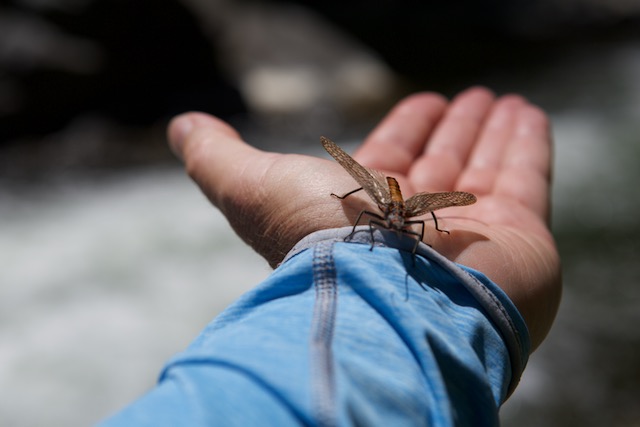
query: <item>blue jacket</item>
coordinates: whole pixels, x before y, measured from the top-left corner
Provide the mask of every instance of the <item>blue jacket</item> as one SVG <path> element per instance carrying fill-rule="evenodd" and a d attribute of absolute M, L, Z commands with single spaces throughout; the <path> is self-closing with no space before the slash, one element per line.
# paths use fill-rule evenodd
<path fill-rule="evenodd" d="M 350 242 L 344 242 L 345 229 L 323 230 L 304 238 L 266 280 L 220 314 L 184 352 L 171 359 L 162 371 L 157 386 L 122 411 L 104 422 L 102 426 L 443 426 L 498 426 L 498 410 L 517 384 L 530 352 L 529 335 L 522 317 L 502 290 L 480 272 L 452 263 L 422 243 L 413 255 L 414 239 L 377 229 L 372 247 L 368 228 L 363 232 L 356 232 Z"/>

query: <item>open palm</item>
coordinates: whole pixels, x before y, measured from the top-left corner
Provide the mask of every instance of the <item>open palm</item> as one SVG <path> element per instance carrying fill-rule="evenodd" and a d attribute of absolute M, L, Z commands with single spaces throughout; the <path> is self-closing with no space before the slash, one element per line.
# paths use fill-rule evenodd
<path fill-rule="evenodd" d="M 439 95 L 428 93 L 414 95 L 400 102 L 374 130 L 353 157 L 362 165 L 379 170 L 397 179 L 405 197 L 424 191 L 468 191 L 479 198 L 475 205 L 443 209 L 437 212 L 441 228 L 450 230 L 451 234 L 442 234 L 427 226 L 424 240 L 449 259 L 481 271 L 503 288 L 525 317 L 534 346 L 542 341 L 553 321 L 560 297 L 559 259 L 553 238 L 548 228 L 551 142 L 546 115 L 515 94 L 496 99 L 486 88 L 472 88 L 449 102 Z M 316 230 L 352 225 L 359 211 L 365 208 L 372 209 L 372 203 L 365 194 L 357 194 L 342 202 L 330 197 L 330 193 L 345 193 L 357 187 L 355 181 L 335 162 L 307 156 L 266 153 L 244 144 L 235 130 L 215 118 L 199 113 L 191 113 L 174 119 L 169 130 L 169 139 L 176 154 L 184 160 L 189 173 L 209 198 L 225 215 L 236 232 L 275 267 L 298 240 Z"/>

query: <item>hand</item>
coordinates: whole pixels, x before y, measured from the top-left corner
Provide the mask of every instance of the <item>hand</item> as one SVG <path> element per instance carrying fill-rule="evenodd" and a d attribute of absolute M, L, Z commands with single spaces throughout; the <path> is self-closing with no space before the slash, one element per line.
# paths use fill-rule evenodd
<path fill-rule="evenodd" d="M 507 293 L 523 315 L 529 328 L 534 348 L 544 339 L 552 323 L 559 303 L 561 288 L 559 257 L 548 224 L 550 212 L 549 201 L 551 142 L 547 118 L 542 111 L 515 95 L 497 98 L 484 88 L 473 88 L 458 95 L 450 104 L 439 95 L 428 93 L 414 95 L 400 102 L 375 129 L 353 157 L 359 162 L 398 179 L 405 198 L 419 191 L 469 191 L 479 198 L 475 205 L 437 210 L 440 227 L 451 231 L 450 235 L 439 233 L 426 223 L 425 241 L 449 259 L 485 273 Z M 175 118 L 169 128 L 169 139 L 174 152 L 184 160 L 188 172 L 208 197 L 225 215 L 236 232 L 273 266 L 277 265 L 292 246 L 309 233 L 322 229 L 352 225 L 362 207 L 372 208 L 372 202 L 359 192 L 341 202 L 330 196 L 331 192 L 343 194 L 357 187 L 355 181 L 335 162 L 313 157 L 262 152 L 242 142 L 237 132 L 220 120 L 200 113 L 190 113 Z"/>

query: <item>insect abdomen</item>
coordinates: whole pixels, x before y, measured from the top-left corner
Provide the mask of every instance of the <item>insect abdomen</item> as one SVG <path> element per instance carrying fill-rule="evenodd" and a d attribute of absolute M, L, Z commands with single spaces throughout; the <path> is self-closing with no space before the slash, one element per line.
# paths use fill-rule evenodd
<path fill-rule="evenodd" d="M 389 204 L 384 211 L 387 220 L 390 227 L 397 230 L 401 230 L 404 229 L 405 219 L 405 213 L 404 200 L 398 183 L 396 179 L 391 177 L 386 177 L 387 182 L 389 189 L 390 199 L 391 199 Z"/>
<path fill-rule="evenodd" d="M 396 202 L 400 202 L 398 203 L 404 204 L 404 200 L 398 183 L 396 179 L 392 177 L 386 177 L 387 183 L 388 184 L 391 201 Z"/>

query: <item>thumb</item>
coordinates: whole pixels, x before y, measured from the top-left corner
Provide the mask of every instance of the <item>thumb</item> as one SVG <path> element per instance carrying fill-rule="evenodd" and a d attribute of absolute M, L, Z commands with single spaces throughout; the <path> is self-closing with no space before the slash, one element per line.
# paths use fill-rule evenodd
<path fill-rule="evenodd" d="M 184 160 L 187 142 L 194 131 L 205 129 L 212 133 L 217 133 L 232 138 L 241 139 L 236 130 L 223 121 L 205 113 L 195 112 L 189 112 L 174 117 L 169 124 L 168 129 L 168 136 L 170 148 L 179 159 Z"/>
<path fill-rule="evenodd" d="M 239 178 L 247 179 L 247 167 L 261 152 L 245 143 L 236 130 L 223 121 L 205 113 L 193 112 L 177 116 L 170 123 L 168 129 L 168 138 L 171 149 L 185 165 L 187 172 L 214 204 L 223 210 L 222 201 L 233 192 Z"/>
<path fill-rule="evenodd" d="M 283 225 L 278 215 L 281 210 L 282 200 L 270 196 L 282 193 L 274 190 L 278 185 L 278 173 L 268 173 L 280 169 L 273 165 L 280 156 L 273 153 L 265 153 L 246 144 L 232 127 L 217 118 L 201 113 L 187 113 L 173 119 L 168 128 L 168 137 L 171 148 L 184 163 L 188 173 L 209 199 L 225 216 L 236 233 L 274 266 L 281 260 L 286 252 L 295 243 L 297 236 L 289 238 L 282 233 L 274 232 L 274 224 Z"/>

